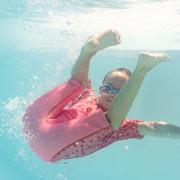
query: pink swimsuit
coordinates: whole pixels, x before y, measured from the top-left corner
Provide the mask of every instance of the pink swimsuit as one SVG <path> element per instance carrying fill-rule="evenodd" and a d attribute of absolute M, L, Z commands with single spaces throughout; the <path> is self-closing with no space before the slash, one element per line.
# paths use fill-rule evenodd
<path fill-rule="evenodd" d="M 91 154 L 94 152 L 103 148 L 118 140 L 122 140 L 132 138 L 142 139 L 143 137 L 138 134 L 137 125 L 141 120 L 135 120 L 125 119 L 118 130 L 114 131 L 107 120 L 102 109 L 97 104 L 97 99 L 91 87 L 90 81 L 87 89 L 85 90 L 77 80 L 70 78 L 67 82 L 53 89 L 39 98 L 32 104 L 28 107 L 23 118 L 24 129 L 25 136 L 34 152 L 42 159 L 49 162 L 56 162 L 62 159 L 67 159 L 81 157 Z M 64 108 L 67 106 L 68 104 L 68 108 Z"/>

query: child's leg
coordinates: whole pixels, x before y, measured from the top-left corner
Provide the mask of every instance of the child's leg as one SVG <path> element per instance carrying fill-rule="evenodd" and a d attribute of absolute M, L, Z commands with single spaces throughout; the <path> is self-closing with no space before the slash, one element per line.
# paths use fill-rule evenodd
<path fill-rule="evenodd" d="M 129 111 L 139 90 L 147 72 L 149 71 L 159 63 L 168 61 L 170 58 L 165 54 L 155 54 L 145 53 L 141 53 L 139 56 L 139 60 L 137 66 L 135 70 L 128 81 L 122 89 L 116 96 L 109 111 L 106 114 L 106 116 L 110 122 L 111 126 L 114 130 L 117 130 Z"/>
<path fill-rule="evenodd" d="M 138 123 L 138 130 L 139 134 L 143 136 L 145 135 L 149 135 L 159 137 L 164 137 L 169 138 L 180 139 L 180 127 L 170 124 L 163 122 L 142 122 Z"/>
<path fill-rule="evenodd" d="M 89 39 L 87 41 L 83 47 L 79 56 L 72 69 L 71 73 L 72 77 L 80 82 L 84 88 L 86 88 L 88 84 L 88 76 L 90 61 L 93 56 L 99 51 L 107 47 L 116 45 L 120 43 L 120 36 L 116 30 L 112 30 L 110 29 L 96 35 Z"/>

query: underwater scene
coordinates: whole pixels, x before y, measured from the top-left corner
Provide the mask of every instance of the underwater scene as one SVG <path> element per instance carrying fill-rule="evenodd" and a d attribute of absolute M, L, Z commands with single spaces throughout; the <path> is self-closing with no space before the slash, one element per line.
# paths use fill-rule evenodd
<path fill-rule="evenodd" d="M 167 62 L 160 64 L 149 72 L 143 81 L 142 85 L 126 118 L 134 120 L 141 120 L 145 122 L 162 121 L 180 127 L 180 60 L 180 0 L 139 0 L 135 1 L 131 0 L 48 0 L 0 0 L 0 97 L 0 179 L 9 180 L 79 180 L 134 180 L 179 180 L 180 176 L 180 138 L 165 138 L 146 135 L 143 139 L 132 139 L 117 141 L 106 147 L 84 157 L 60 160 L 55 163 L 46 162 L 36 155 L 31 148 L 23 133 L 23 116 L 28 106 L 32 104 L 35 100 L 52 89 L 68 81 L 71 77 L 71 71 L 84 45 L 89 38 L 108 29 L 115 29 L 121 36 L 121 43 L 104 49 L 96 53 L 92 58 L 89 71 L 89 77 L 94 94 L 99 95 L 99 88 L 103 81 L 105 75 L 113 69 L 126 68 L 133 72 L 138 62 L 139 52 L 166 53 L 171 59 Z"/>

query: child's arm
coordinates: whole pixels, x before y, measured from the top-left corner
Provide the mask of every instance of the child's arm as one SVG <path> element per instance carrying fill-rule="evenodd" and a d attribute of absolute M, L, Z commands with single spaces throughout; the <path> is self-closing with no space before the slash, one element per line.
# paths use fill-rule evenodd
<path fill-rule="evenodd" d="M 144 53 L 144 52 L 139 55 L 139 60 L 137 66 L 135 70 L 132 74 L 130 78 L 119 93 L 116 96 L 109 111 L 106 114 L 107 119 L 110 121 L 111 127 L 115 130 L 117 130 L 128 113 L 140 88 L 144 79 L 146 74 L 154 67 L 158 64 L 162 62 L 165 62 L 171 59 L 165 54 L 156 54 Z"/>
<path fill-rule="evenodd" d="M 68 81 L 51 90 L 45 94 L 40 97 L 35 101 L 28 107 L 24 116 L 25 117 L 23 118 L 28 117 L 32 119 L 42 119 L 46 120 L 47 118 L 56 117 L 68 103 L 79 95 L 83 90 L 83 88 L 79 82 L 72 78 L 71 77 Z"/>
<path fill-rule="evenodd" d="M 138 130 L 139 134 L 143 136 L 145 135 L 149 135 L 159 137 L 163 137 L 176 139 L 180 139 L 180 127 L 170 124 L 163 122 L 142 122 L 138 123 Z"/>

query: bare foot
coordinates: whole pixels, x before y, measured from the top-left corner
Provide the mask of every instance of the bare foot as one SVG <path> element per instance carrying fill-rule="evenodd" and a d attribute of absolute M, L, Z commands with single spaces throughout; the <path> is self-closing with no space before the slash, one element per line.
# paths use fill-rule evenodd
<path fill-rule="evenodd" d="M 100 50 L 110 46 L 114 46 L 121 43 L 120 37 L 121 37 L 116 30 L 108 29 L 110 30 L 107 30 L 103 32 L 88 39 L 84 47 L 84 51 L 87 53 L 95 53 Z"/>
<path fill-rule="evenodd" d="M 146 52 L 141 52 L 139 55 L 139 59 L 137 67 L 148 71 L 150 70 L 157 65 L 162 62 L 166 62 L 170 60 L 170 57 L 166 54 L 159 54 L 153 53 L 153 54 Z"/>

